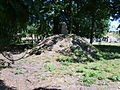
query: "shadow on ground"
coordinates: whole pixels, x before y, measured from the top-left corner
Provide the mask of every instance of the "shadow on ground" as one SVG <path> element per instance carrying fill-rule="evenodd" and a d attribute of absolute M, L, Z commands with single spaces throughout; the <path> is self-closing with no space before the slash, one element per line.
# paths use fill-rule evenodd
<path fill-rule="evenodd" d="M 46 88 L 41 87 L 33 89 L 34 90 L 60 90 L 62 89 L 50 88 Z"/>
<path fill-rule="evenodd" d="M 12 68 L 10 64 L 12 63 L 7 62 L 6 63 L 4 59 L 0 59 L 0 70 L 7 68 Z"/>
<path fill-rule="evenodd" d="M 116 46 L 108 45 L 92 45 L 94 46 L 103 52 L 107 52 L 116 53 L 120 53 L 120 48 L 119 50 L 120 46 Z"/>
<path fill-rule="evenodd" d="M 12 87 L 6 86 L 3 80 L 0 80 L 0 90 L 18 90 L 14 87 Z"/>
<path fill-rule="evenodd" d="M 116 59 L 120 59 L 120 48 L 119 50 L 120 46 L 116 46 L 106 45 L 94 45 L 96 48 L 102 52 L 102 57 L 107 60 Z"/>

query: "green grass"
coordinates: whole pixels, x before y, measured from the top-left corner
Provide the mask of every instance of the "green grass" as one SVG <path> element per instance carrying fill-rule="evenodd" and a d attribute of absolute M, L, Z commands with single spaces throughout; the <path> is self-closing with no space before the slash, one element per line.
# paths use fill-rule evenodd
<path fill-rule="evenodd" d="M 91 63 L 83 64 L 80 65 L 79 68 L 76 69 L 76 72 L 79 73 L 83 73 L 82 77 L 80 78 L 80 82 L 81 81 L 86 84 L 88 85 L 92 84 L 96 82 L 96 80 L 106 80 L 108 79 L 114 81 L 120 81 L 120 59 L 113 59 L 115 60 L 104 61 L 106 60 L 102 61 L 96 61 Z"/>
<path fill-rule="evenodd" d="M 64 63 L 63 65 L 63 60 L 64 62 L 65 61 L 67 60 L 65 59 L 60 59 L 60 61 L 62 60 L 62 63 L 60 62 L 61 64 L 61 65 L 66 66 L 66 69 L 62 69 L 58 71 L 60 72 L 64 72 L 66 74 L 64 75 L 76 76 L 80 76 L 79 81 L 79 82 L 83 82 L 84 84 L 89 85 L 96 83 L 97 80 L 110 80 L 111 82 L 114 81 L 120 81 L 120 59 L 116 59 L 106 60 L 107 59 L 91 62 L 84 62 L 82 63 L 78 62 L 80 63 L 68 62 L 72 60 L 70 58 L 70 60 L 68 59 L 66 63 L 65 65 L 65 62 Z M 72 68 L 73 70 L 70 69 Z"/>
<path fill-rule="evenodd" d="M 61 63 L 62 66 L 66 66 L 66 68 L 64 69 L 59 70 L 59 72 L 63 72 L 66 76 L 67 73 L 67 75 L 79 77 L 79 82 L 83 82 L 84 84 L 89 85 L 93 84 L 100 80 L 111 81 L 111 82 L 116 81 L 120 81 L 120 52 L 119 47 L 120 49 L 120 43 L 102 43 L 102 45 L 98 46 L 96 42 L 96 44 L 98 49 L 100 53 L 99 60 L 93 60 L 95 61 L 90 60 L 86 60 L 86 62 L 80 62 L 80 58 L 84 58 L 85 56 L 81 51 L 74 48 L 72 48 L 73 52 L 77 57 L 75 60 L 73 56 L 68 56 L 64 58 L 58 58 L 57 61 Z M 71 69 L 72 67 L 72 71 Z M 95 46 L 95 43 L 94 44 Z M 90 62 L 91 61 L 93 62 Z"/>
<path fill-rule="evenodd" d="M 111 79 L 113 81 L 120 81 L 120 74 L 115 74 L 113 75 L 112 75 L 108 78 Z"/>
<path fill-rule="evenodd" d="M 113 43 L 105 42 L 93 42 L 93 45 L 101 45 L 114 46 L 120 46 L 120 43 L 115 43 L 111 42 Z"/>
<path fill-rule="evenodd" d="M 46 69 L 51 72 L 55 70 L 56 68 L 57 67 L 52 64 L 48 63 L 44 65 L 45 69 Z"/>

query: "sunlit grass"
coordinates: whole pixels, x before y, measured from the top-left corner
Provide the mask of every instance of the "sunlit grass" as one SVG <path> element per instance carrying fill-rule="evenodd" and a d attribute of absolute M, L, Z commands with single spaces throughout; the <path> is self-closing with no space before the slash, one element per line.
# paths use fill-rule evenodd
<path fill-rule="evenodd" d="M 114 59 L 110 60 L 103 60 L 91 62 L 88 62 L 78 63 L 68 62 L 71 63 L 69 66 L 67 66 L 63 64 L 60 64 L 66 68 L 67 69 L 63 69 L 57 68 L 58 70 L 55 71 L 59 71 L 60 74 L 60 72 L 64 74 L 61 75 L 65 76 L 63 75 L 75 76 L 79 77 L 79 82 L 83 82 L 85 84 L 89 85 L 95 83 L 96 83 L 97 80 L 110 80 L 111 82 L 114 81 L 119 81 L 120 79 L 119 80 L 120 75 L 119 77 L 120 73 L 120 59 Z"/>
<path fill-rule="evenodd" d="M 113 43 L 105 42 L 93 42 L 93 45 L 105 45 L 116 46 L 120 46 L 120 43 L 115 43 L 111 42 Z"/>

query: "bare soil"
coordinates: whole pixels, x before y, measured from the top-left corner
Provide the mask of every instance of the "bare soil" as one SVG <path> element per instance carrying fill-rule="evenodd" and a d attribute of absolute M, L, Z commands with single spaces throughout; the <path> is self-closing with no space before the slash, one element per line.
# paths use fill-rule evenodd
<path fill-rule="evenodd" d="M 64 90 L 120 90 L 120 82 L 111 82 L 101 81 L 101 83 L 106 83 L 103 85 L 99 85 L 95 84 L 88 86 L 86 86 L 82 83 L 78 82 L 79 78 L 80 77 L 75 76 L 71 76 L 66 74 L 67 75 L 61 74 L 59 74 L 59 71 L 55 72 L 51 72 L 46 70 L 44 67 L 45 64 L 47 63 L 51 63 L 55 65 L 56 67 L 60 67 L 61 65 L 60 63 L 56 61 L 56 60 L 59 55 L 58 53 L 49 51 L 47 51 L 39 55 L 34 55 L 22 60 L 15 62 L 15 64 L 10 68 L 2 68 L 0 71 L 0 90 L 55 90 L 59 89 Z M 0 58 L 4 59 L 5 58 L 0 55 Z M 56 73 L 58 74 L 55 74 Z"/>

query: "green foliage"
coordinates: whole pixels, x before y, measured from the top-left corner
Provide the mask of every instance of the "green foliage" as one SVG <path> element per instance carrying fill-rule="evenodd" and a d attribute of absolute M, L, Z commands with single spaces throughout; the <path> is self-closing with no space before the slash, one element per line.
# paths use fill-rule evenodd
<path fill-rule="evenodd" d="M 67 61 L 65 61 L 63 62 L 62 60 L 61 64 L 68 66 L 72 64 L 71 63 Z"/>
<path fill-rule="evenodd" d="M 99 66 L 92 66 L 90 67 L 89 68 L 89 69 L 96 70 L 101 70 L 101 67 Z"/>
<path fill-rule="evenodd" d="M 14 37 L 18 37 L 18 35 L 20 40 L 21 38 L 21 33 L 25 32 L 27 34 L 32 34 L 38 37 L 38 36 L 42 35 L 43 37 L 51 35 L 56 29 L 56 33 L 59 34 L 60 24 L 61 23 L 65 22 L 67 25 L 69 33 L 73 33 L 77 35 L 79 35 L 83 37 L 101 37 L 107 32 L 108 28 L 108 24 L 110 15 L 114 16 L 114 18 L 117 12 L 117 16 L 119 16 L 118 12 L 120 11 L 118 7 L 113 7 L 118 4 L 118 1 L 116 0 L 112 0 L 116 2 L 112 2 L 112 3 L 108 0 L 109 1 L 103 0 L 96 0 L 98 1 L 92 0 L 79 1 L 75 0 L 69 1 L 70 0 L 64 1 L 66 0 L 53 0 L 44 0 L 46 1 L 40 0 L 33 0 L 35 1 L 29 0 L 19 0 L 15 1 L 11 0 L 1 0 L 0 3 L 0 36 L 1 40 L 0 44 L 5 44 L 5 45 L 1 45 L 1 47 L 10 44 L 10 42 L 14 42 L 17 39 Z M 80 57 L 84 56 L 83 55 L 79 53 Z M 28 26 L 27 28 L 24 26 Z"/>
<path fill-rule="evenodd" d="M 17 76 L 19 74 L 23 74 L 23 71 L 19 70 L 18 69 L 15 73 Z"/>
<path fill-rule="evenodd" d="M 28 19 L 28 15 L 27 11 L 28 9 L 27 7 L 23 7 L 26 6 L 23 4 L 25 3 L 21 1 L 23 0 L 16 1 L 10 0 L 4 0 L 4 1 L 2 0 L 2 2 L 0 2 L 0 39 L 1 37 L 0 44 L 0 51 L 5 47 L 10 45 L 12 41 L 13 44 L 13 42 L 17 42 L 18 38 L 18 34 L 22 32 L 24 29 L 26 25 L 26 23 Z"/>
<path fill-rule="evenodd" d="M 113 81 L 120 81 L 120 74 L 115 74 L 111 76 L 108 78 Z"/>
<path fill-rule="evenodd" d="M 110 67 L 106 68 L 104 68 L 104 71 L 108 72 L 112 72 L 114 69 Z"/>
<path fill-rule="evenodd" d="M 57 68 L 53 65 L 48 63 L 49 64 L 45 64 L 44 67 L 49 71 L 53 71 Z"/>
<path fill-rule="evenodd" d="M 97 78 L 99 79 L 97 80 L 104 80 L 108 77 L 102 74 L 98 74 Z"/>
<path fill-rule="evenodd" d="M 77 68 L 76 72 L 78 73 L 82 73 L 83 74 L 81 78 L 80 77 L 80 81 L 81 81 L 88 85 L 95 83 L 96 80 L 104 80 L 109 79 L 113 81 L 120 81 L 120 75 L 118 71 L 115 70 L 118 70 L 119 67 L 120 69 L 119 65 L 119 63 L 120 65 L 119 60 L 113 60 L 111 61 L 99 61 L 99 63 L 94 62 L 94 64 L 89 65 L 88 63 L 87 66 L 83 65 L 85 66 L 81 66 Z M 116 65 L 113 65 L 114 64 Z"/>
<path fill-rule="evenodd" d="M 96 79 L 97 78 L 91 77 L 83 77 L 79 80 L 82 82 L 87 85 L 91 85 L 91 84 L 95 83 Z"/>
<path fill-rule="evenodd" d="M 86 55 L 83 53 L 84 52 L 78 49 L 75 49 L 74 51 L 75 55 L 79 57 L 80 58 L 82 58 Z"/>
<path fill-rule="evenodd" d="M 108 59 L 112 58 L 119 57 L 119 54 L 118 53 L 106 52 L 102 52 L 102 56 L 104 59 Z"/>
<path fill-rule="evenodd" d="M 66 73 L 67 74 L 71 76 L 75 73 L 71 70 L 67 70 Z"/>
<path fill-rule="evenodd" d="M 78 72 L 82 73 L 86 71 L 87 70 L 83 67 L 78 67 L 76 71 L 77 72 Z"/>
<path fill-rule="evenodd" d="M 73 63 L 73 58 L 72 57 L 68 57 L 66 58 L 58 58 L 57 61 L 62 62 L 60 63 L 67 66 L 71 65 L 72 61 Z"/>
<path fill-rule="evenodd" d="M 58 58 L 57 61 L 62 62 L 66 62 L 64 61 L 71 62 L 73 61 L 73 57 L 69 57 L 65 58 Z"/>
<path fill-rule="evenodd" d="M 96 70 L 92 70 L 83 68 L 84 69 L 78 69 L 79 72 L 83 73 L 83 75 L 80 79 L 81 81 L 88 85 L 95 83 L 96 80 L 102 80 L 106 79 L 106 76 L 104 74 L 100 74 L 102 73 Z"/>
<path fill-rule="evenodd" d="M 99 73 L 99 72 L 92 70 L 86 70 L 84 74 L 85 77 L 97 77 Z"/>

